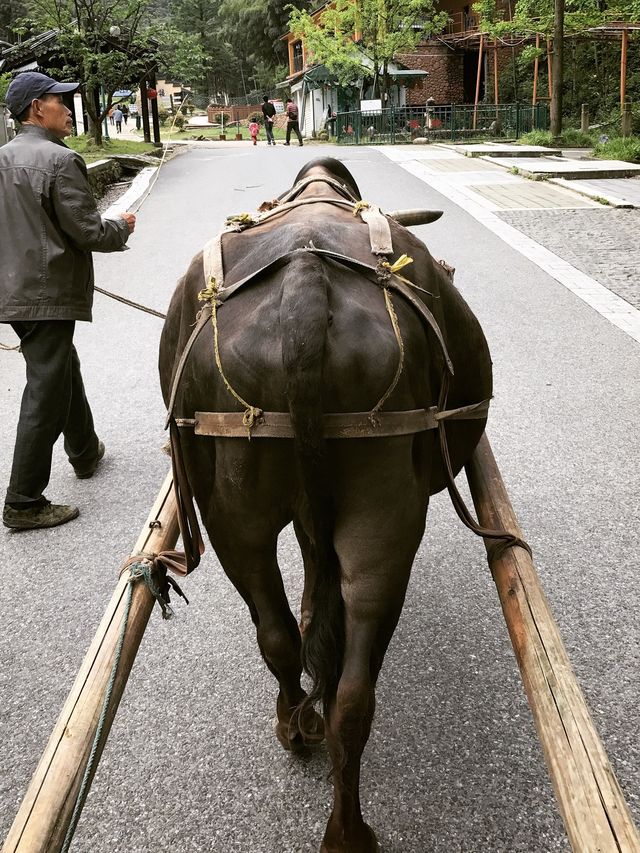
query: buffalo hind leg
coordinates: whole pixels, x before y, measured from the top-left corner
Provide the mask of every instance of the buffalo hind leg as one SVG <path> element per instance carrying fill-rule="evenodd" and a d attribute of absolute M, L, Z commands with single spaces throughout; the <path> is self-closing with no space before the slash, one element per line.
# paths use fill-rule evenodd
<path fill-rule="evenodd" d="M 262 542 L 248 542 L 238 538 L 237 531 L 244 528 L 236 523 L 232 528 L 216 519 L 217 536 L 211 538 L 225 572 L 247 604 L 256 629 L 257 642 L 265 663 L 278 682 L 279 690 L 276 709 L 277 713 L 276 736 L 285 749 L 295 751 L 317 744 L 325 738 L 322 718 L 311 709 L 306 710 L 304 720 L 299 720 L 296 710 L 307 695 L 301 686 L 301 640 L 298 626 L 288 604 L 276 555 L 277 533 L 269 532 Z M 229 538 L 226 531 L 235 529 L 235 534 Z"/>
<path fill-rule="evenodd" d="M 375 685 L 388 647 L 402 610 L 412 564 L 423 534 L 427 507 L 426 488 L 428 465 L 408 466 L 400 443 L 396 442 L 373 464 L 366 465 L 357 456 L 357 449 L 341 456 L 339 469 L 343 474 L 334 540 L 340 566 L 345 632 L 345 645 L 342 670 L 335 695 L 329 702 L 325 720 L 325 732 L 333 765 L 334 805 L 327 825 L 322 848 L 323 853 L 373 853 L 379 849 L 375 834 L 363 819 L 359 794 L 361 759 L 370 733 L 375 707 Z"/>

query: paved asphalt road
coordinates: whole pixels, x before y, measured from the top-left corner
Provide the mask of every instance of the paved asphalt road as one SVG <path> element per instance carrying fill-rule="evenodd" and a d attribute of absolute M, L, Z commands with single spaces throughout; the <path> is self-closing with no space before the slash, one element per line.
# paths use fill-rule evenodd
<path fill-rule="evenodd" d="M 638 431 L 640 352 L 638 345 L 468 216 L 372 149 L 339 151 L 366 197 L 388 208 L 431 206 L 446 211 L 440 222 L 418 229 L 434 254 L 457 267 L 456 282 L 482 322 L 493 353 L 496 391 L 489 426 L 490 438 L 580 681 L 636 819 L 640 819 L 638 516 L 639 512 Z M 77 853 L 294 853 L 317 850 L 331 803 L 324 750 L 305 762 L 285 754 L 273 736 L 275 689 L 258 653 L 248 616 L 209 548 L 200 569 L 185 584 L 191 606 L 177 605 L 179 619 L 166 623 L 154 612 L 72 848 Z M 375 726 L 363 762 L 362 801 L 386 853 L 542 853 L 568 850 L 481 543 L 459 523 L 443 495 L 432 501 L 426 535 L 416 560 L 406 606 L 380 678 Z M 79 324 L 76 340 L 99 431 L 109 452 L 96 480 L 77 482 L 58 447 L 48 496 L 81 505 L 80 520 L 49 532 L 0 535 L 3 574 L 0 628 L 0 835 L 5 835 L 114 585 L 118 566 L 132 547 L 169 464 L 161 452 L 163 411 L 155 366 L 161 322 L 97 295 L 94 325 Z M 195 149 L 169 162 L 141 212 L 129 253 L 96 257 L 98 284 L 163 310 L 191 256 L 216 232 L 226 214 L 249 211 L 289 186 L 303 162 L 336 149 L 220 147 Z M 2 435 L 0 481 L 6 483 L 23 377 L 21 356 L 0 352 Z M 281 562 L 293 602 L 300 594 L 300 561 L 290 530 L 281 539 Z"/>

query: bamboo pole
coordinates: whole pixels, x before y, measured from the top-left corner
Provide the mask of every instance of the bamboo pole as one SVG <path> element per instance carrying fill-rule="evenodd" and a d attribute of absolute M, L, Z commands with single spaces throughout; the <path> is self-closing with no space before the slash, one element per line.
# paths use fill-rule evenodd
<path fill-rule="evenodd" d="M 622 32 L 621 53 L 620 87 L 620 105 L 622 110 L 626 101 L 626 89 L 627 67 L 628 32 L 625 28 Z"/>
<path fill-rule="evenodd" d="M 473 130 L 476 130 L 477 118 L 477 110 L 478 106 L 481 76 L 483 54 L 484 38 L 484 34 L 481 32 L 480 37 L 478 59 L 477 77 L 475 93 L 473 119 Z"/>
<path fill-rule="evenodd" d="M 531 557 L 523 548 L 510 548 L 490 563 L 512 643 L 569 840 L 575 853 L 639 853 L 640 839 L 572 669 L 557 626 L 545 597 Z M 486 436 L 481 440 L 465 470 L 480 523 L 487 527 L 504 529 L 522 535 Z"/>
<path fill-rule="evenodd" d="M 549 101 L 552 97 L 552 82 L 553 78 L 552 67 L 552 52 L 551 39 L 547 37 L 547 58 L 548 80 L 548 91 Z"/>
<path fill-rule="evenodd" d="M 532 105 L 535 106 L 537 105 L 537 89 L 538 85 L 539 63 L 539 57 L 537 51 L 534 62 L 534 75 L 533 86 Z M 536 50 L 539 50 L 540 44 L 540 34 L 536 32 Z"/>
<path fill-rule="evenodd" d="M 126 574 L 119 581 L 87 653 L 2 849 L 2 853 L 59 853 L 63 845 L 99 722 L 121 628 L 128 583 Z M 131 606 L 121 657 L 106 718 L 89 783 L 93 777 L 155 601 L 145 584 L 137 581 L 133 586 Z M 132 553 L 155 552 L 171 549 L 177 541 L 178 529 L 176 506 L 172 485 L 172 477 L 170 472 L 165 480 Z"/>

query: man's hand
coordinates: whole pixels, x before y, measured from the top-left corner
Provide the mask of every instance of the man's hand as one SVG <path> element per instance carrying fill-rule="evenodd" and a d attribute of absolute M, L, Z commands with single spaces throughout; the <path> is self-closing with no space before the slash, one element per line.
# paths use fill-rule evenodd
<path fill-rule="evenodd" d="M 129 234 L 133 233 L 135 229 L 136 217 L 134 214 L 128 212 L 124 212 L 120 214 L 120 218 L 126 221 L 129 229 Z"/>

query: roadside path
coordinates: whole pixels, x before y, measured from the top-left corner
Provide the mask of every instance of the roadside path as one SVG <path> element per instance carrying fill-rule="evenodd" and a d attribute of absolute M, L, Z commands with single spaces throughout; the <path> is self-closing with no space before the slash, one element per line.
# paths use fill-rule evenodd
<path fill-rule="evenodd" d="M 514 248 L 534 262 L 615 325 L 640 343 L 640 277 L 637 272 L 640 255 L 637 238 L 640 221 L 640 211 L 633 209 L 613 209 L 586 198 L 565 187 L 545 182 L 532 182 L 486 161 L 462 156 L 449 147 L 431 146 L 425 148 L 384 146 L 381 150 L 387 157 L 451 200 Z"/>

